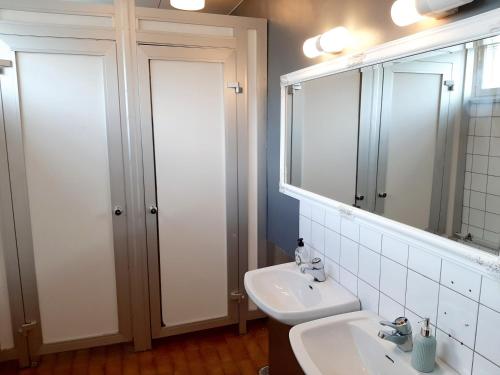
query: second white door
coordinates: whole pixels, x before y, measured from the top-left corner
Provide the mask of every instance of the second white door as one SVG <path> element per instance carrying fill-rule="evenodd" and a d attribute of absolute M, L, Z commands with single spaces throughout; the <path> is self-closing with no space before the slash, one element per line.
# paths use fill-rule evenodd
<path fill-rule="evenodd" d="M 141 46 L 139 55 L 143 98 L 141 111 L 143 120 L 146 200 L 148 215 L 148 243 L 150 259 L 153 337 L 236 322 L 238 309 L 229 297 L 232 288 L 237 288 L 237 168 L 235 91 L 226 87 L 235 80 L 235 64 L 234 51 L 227 49 L 213 49 Z"/>

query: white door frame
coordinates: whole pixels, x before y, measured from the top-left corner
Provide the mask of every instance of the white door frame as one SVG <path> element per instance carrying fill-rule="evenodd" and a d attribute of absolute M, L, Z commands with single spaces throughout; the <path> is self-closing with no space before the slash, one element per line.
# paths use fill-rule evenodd
<path fill-rule="evenodd" d="M 7 157 L 7 146 L 5 136 L 3 99 L 0 99 L 0 213 L 1 217 L 0 220 L 4 251 L 4 255 L 9 295 L 9 300 L 11 312 L 11 321 L 15 347 L 12 351 L 6 352 L 0 352 L 0 360 L 8 360 L 18 358 L 20 362 L 21 366 L 28 366 L 30 362 L 28 344 L 27 338 L 17 334 L 15 327 L 19 327 L 25 323 L 22 290 L 20 279 L 19 261 L 17 255 L 17 247 L 11 196 L 11 189 L 9 171 L 9 167 Z M 3 83 L 0 77 L 0 86 Z"/>

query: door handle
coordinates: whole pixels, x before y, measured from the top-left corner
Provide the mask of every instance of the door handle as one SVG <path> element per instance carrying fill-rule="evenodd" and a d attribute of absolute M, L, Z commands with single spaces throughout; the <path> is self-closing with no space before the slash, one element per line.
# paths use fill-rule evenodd
<path fill-rule="evenodd" d="M 153 214 L 157 214 L 158 210 L 156 206 L 155 205 L 151 205 L 149 208 L 150 213 Z"/>
<path fill-rule="evenodd" d="M 355 198 L 355 200 L 360 201 L 364 200 L 364 195 L 356 195 Z"/>
<path fill-rule="evenodd" d="M 385 192 L 383 193 L 378 193 L 378 197 L 381 198 L 385 198 L 387 197 L 387 193 Z"/>
<path fill-rule="evenodd" d="M 114 210 L 114 214 L 117 216 L 120 216 L 123 212 L 122 208 L 119 206 L 115 206 Z"/>

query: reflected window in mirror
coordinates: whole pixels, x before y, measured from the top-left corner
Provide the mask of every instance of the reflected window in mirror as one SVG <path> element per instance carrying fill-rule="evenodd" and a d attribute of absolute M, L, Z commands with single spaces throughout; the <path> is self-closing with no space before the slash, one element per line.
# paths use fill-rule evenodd
<path fill-rule="evenodd" d="M 357 146 L 359 119 L 359 104 L 361 75 L 359 69 L 306 81 L 287 87 L 286 111 L 287 115 L 286 124 L 286 183 L 347 204 L 354 204 L 355 200 L 357 161 Z"/>
<path fill-rule="evenodd" d="M 370 67 L 363 69 L 360 122 L 358 179 L 356 194 L 367 198 L 358 204 L 362 208 L 400 222 L 473 245 L 497 254 L 500 245 L 500 39 L 496 37 L 438 50 Z"/>

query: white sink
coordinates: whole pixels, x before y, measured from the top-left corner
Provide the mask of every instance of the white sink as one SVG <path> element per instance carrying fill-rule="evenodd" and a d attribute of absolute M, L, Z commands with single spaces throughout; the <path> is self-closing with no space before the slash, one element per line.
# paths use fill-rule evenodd
<path fill-rule="evenodd" d="M 285 324 L 294 325 L 308 321 L 338 314 L 359 310 L 360 306 L 358 299 L 345 289 L 330 278 L 323 282 L 314 282 L 311 276 L 302 274 L 296 264 L 292 262 L 276 266 L 269 267 L 247 272 L 244 279 L 245 288 L 249 296 L 260 309 L 273 318 Z"/>
<path fill-rule="evenodd" d="M 366 310 L 333 317 L 330 317 L 298 325 L 292 328 L 289 335 L 292 348 L 297 359 L 304 372 L 308 375 L 404 375 L 422 374 L 411 367 L 411 353 L 405 353 L 400 350 L 392 343 L 378 338 L 377 334 L 381 327 L 378 322 L 384 319 Z M 431 374 L 440 375 L 459 374 L 438 359 L 435 370 Z"/>

